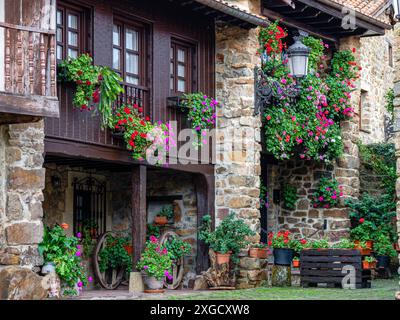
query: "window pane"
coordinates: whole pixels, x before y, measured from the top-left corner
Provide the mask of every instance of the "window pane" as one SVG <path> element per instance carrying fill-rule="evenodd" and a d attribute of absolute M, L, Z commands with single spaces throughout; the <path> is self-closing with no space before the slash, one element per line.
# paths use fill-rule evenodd
<path fill-rule="evenodd" d="M 171 47 L 170 52 L 170 58 L 171 60 L 174 59 L 174 49 L 175 48 Z"/>
<path fill-rule="evenodd" d="M 63 47 L 59 45 L 57 45 L 57 58 L 58 60 L 62 60 L 63 58 Z"/>
<path fill-rule="evenodd" d="M 78 29 L 78 17 L 75 15 L 69 14 L 68 17 L 68 27 L 74 29 Z"/>
<path fill-rule="evenodd" d="M 134 85 L 138 85 L 139 83 L 138 78 L 129 76 L 126 77 L 126 82 Z"/>
<path fill-rule="evenodd" d="M 185 92 L 186 90 L 186 81 L 182 80 L 178 80 L 178 91 L 181 92 Z"/>
<path fill-rule="evenodd" d="M 174 78 L 170 78 L 170 90 L 174 90 Z"/>
<path fill-rule="evenodd" d="M 69 47 L 68 52 L 68 56 L 74 59 L 77 58 L 78 54 L 78 51 L 74 49 L 70 49 Z"/>
<path fill-rule="evenodd" d="M 138 33 L 134 30 L 128 28 L 126 31 L 126 48 L 130 50 L 138 51 Z"/>
<path fill-rule="evenodd" d="M 114 25 L 113 30 L 113 45 L 118 46 L 120 46 L 120 27 L 116 25 Z"/>
<path fill-rule="evenodd" d="M 174 63 L 171 62 L 170 65 L 170 74 L 173 75 L 174 75 L 175 71 L 174 73 Z"/>
<path fill-rule="evenodd" d="M 178 76 L 181 77 L 185 77 L 185 66 L 183 65 L 178 65 Z"/>
<path fill-rule="evenodd" d="M 78 34 L 74 32 L 69 31 L 68 34 L 68 44 L 72 46 L 78 46 Z"/>
<path fill-rule="evenodd" d="M 138 59 L 138 55 L 134 54 L 126 53 L 126 72 L 136 74 L 138 74 L 138 68 L 139 64 Z"/>
<path fill-rule="evenodd" d="M 57 28 L 57 40 L 58 42 L 62 42 L 63 41 L 63 37 L 62 30 L 61 28 Z"/>
<path fill-rule="evenodd" d="M 57 19 L 56 17 L 57 21 L 58 26 L 59 25 L 63 25 L 62 19 L 63 13 L 62 11 L 58 10 L 57 11 Z"/>
<path fill-rule="evenodd" d="M 178 49 L 178 60 L 179 62 L 183 62 L 184 64 L 185 60 L 185 51 L 181 49 Z"/>
<path fill-rule="evenodd" d="M 119 70 L 121 69 L 120 60 L 120 50 L 114 48 L 113 51 L 113 68 Z"/>

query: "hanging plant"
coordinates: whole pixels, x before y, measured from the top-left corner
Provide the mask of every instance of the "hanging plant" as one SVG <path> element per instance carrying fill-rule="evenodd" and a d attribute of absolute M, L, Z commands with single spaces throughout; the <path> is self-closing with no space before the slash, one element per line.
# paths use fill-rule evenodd
<path fill-rule="evenodd" d="M 297 188 L 291 185 L 284 185 L 282 192 L 283 204 L 286 209 L 292 210 L 296 208 L 296 203 L 298 199 L 297 192 Z"/>
<path fill-rule="evenodd" d="M 73 104 L 76 108 L 82 111 L 87 110 L 92 110 L 96 108 L 101 116 L 103 127 L 110 126 L 112 121 L 112 105 L 117 99 L 120 94 L 124 92 L 120 83 L 123 79 L 115 72 L 107 67 L 93 65 L 93 60 L 90 54 L 83 54 L 75 59 L 68 58 L 59 64 L 59 68 L 60 78 L 64 81 L 75 83 L 76 89 Z"/>
<path fill-rule="evenodd" d="M 185 94 L 184 96 L 183 105 L 189 109 L 188 116 L 188 120 L 191 122 L 193 131 L 196 135 L 196 139 L 194 143 L 197 147 L 207 143 L 207 140 L 203 137 L 207 136 L 207 129 L 213 128 L 216 122 L 216 107 L 220 104 L 215 99 L 208 96 L 200 92 L 200 93 Z"/>
<path fill-rule="evenodd" d="M 336 206 L 339 202 L 339 198 L 343 196 L 343 192 L 341 191 L 341 187 L 338 186 L 338 183 L 336 179 L 321 178 L 318 184 L 317 190 L 314 194 L 313 200 L 312 201 L 313 207 L 322 207 L 328 209 Z"/>
<path fill-rule="evenodd" d="M 330 46 L 320 40 L 312 37 L 303 38 L 303 42 L 311 48 L 309 64 L 310 72 L 302 81 L 298 89 L 296 87 L 296 81 L 292 76 L 287 65 L 288 61 L 281 52 L 285 46 L 282 40 L 287 32 L 283 32 L 276 22 L 267 28 L 262 30 L 259 37 L 260 45 L 259 53 L 263 55 L 263 71 L 267 75 L 266 86 L 271 82 L 278 82 L 281 87 L 273 86 L 274 94 L 274 101 L 267 107 L 264 117 L 264 124 L 266 140 L 266 149 L 278 159 L 283 160 L 297 157 L 301 159 L 329 162 L 343 154 L 343 143 L 341 139 L 340 121 L 352 117 L 351 94 L 355 87 L 354 80 L 359 77 L 358 73 L 361 69 L 355 61 L 354 55 L 355 49 L 335 53 L 330 64 L 330 72 L 326 73 L 327 69 L 323 63 L 326 59 L 324 52 Z M 297 100 L 293 101 L 288 93 L 293 92 L 293 90 L 299 90 Z"/>
<path fill-rule="evenodd" d="M 149 117 L 143 115 L 143 109 L 135 104 L 133 105 L 127 104 L 117 108 L 112 122 L 112 126 L 114 129 L 122 132 L 128 149 L 132 151 L 132 157 L 137 160 L 149 159 L 151 157 L 155 157 L 155 164 L 159 165 L 163 163 L 166 154 L 169 150 L 170 146 L 174 145 L 173 134 L 170 125 L 159 122 L 156 124 L 152 124 Z"/>

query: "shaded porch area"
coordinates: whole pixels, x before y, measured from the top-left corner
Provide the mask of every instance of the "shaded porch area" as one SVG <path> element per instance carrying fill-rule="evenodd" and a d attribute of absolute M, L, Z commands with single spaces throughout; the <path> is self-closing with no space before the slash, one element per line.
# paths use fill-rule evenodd
<path fill-rule="evenodd" d="M 213 176 L 197 172 L 190 166 L 184 170 L 173 168 L 148 167 L 143 165 L 119 163 L 47 154 L 45 160 L 46 178 L 43 207 L 45 225 L 50 226 L 56 224 L 67 223 L 70 227 L 66 230 L 70 235 L 80 233 L 84 236 L 89 236 L 92 245 L 84 249 L 84 260 L 88 275 L 93 276 L 94 280 L 88 288 L 90 290 L 104 290 L 94 272 L 96 261 L 94 257 L 97 242 L 104 232 L 112 232 L 130 239 L 132 246 L 132 270 L 134 270 L 146 240 L 152 235 L 160 236 L 167 231 L 173 231 L 184 241 L 190 244 L 192 248 L 190 253 L 184 257 L 183 278 L 179 288 L 192 288 L 196 274 L 208 268 L 208 257 L 206 249 L 197 239 L 197 227 L 203 216 L 212 212 L 213 194 Z M 156 215 L 165 207 L 170 207 L 173 213 L 166 225 L 157 225 L 154 220 Z M 127 293 L 128 287 L 129 275 L 125 275 L 117 291 Z"/>

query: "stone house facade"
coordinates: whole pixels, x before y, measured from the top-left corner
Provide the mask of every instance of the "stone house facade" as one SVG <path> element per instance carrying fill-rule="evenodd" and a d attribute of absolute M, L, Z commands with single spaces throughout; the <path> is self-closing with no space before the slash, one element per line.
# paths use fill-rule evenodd
<path fill-rule="evenodd" d="M 273 19 L 263 14 L 268 7 L 268 1 L 254 0 L 205 1 L 195 1 L 212 10 L 220 10 L 227 18 L 220 21 L 205 21 L 209 35 L 188 28 L 188 33 L 212 52 L 202 57 L 203 62 L 209 59 L 213 62 L 208 74 L 201 74 L 213 84 L 199 84 L 202 90 L 214 92 L 222 107 L 218 109 L 218 116 L 215 139 L 216 163 L 206 169 L 162 170 L 151 168 L 145 173 L 145 197 L 139 195 L 134 200 L 140 209 L 141 225 L 149 223 L 165 201 L 174 205 L 174 231 L 193 246 L 192 253 L 186 258 L 185 285 L 206 266 L 199 261 L 207 255 L 196 237 L 202 215 L 214 214 L 216 225 L 232 211 L 250 225 L 257 234 L 252 241 L 257 242 L 265 236 L 266 232 L 287 229 L 302 237 L 328 237 L 333 241 L 346 237 L 350 226 L 347 211 L 343 206 L 328 210 L 310 208 L 310 196 L 319 178 L 326 175 L 336 177 L 348 197 L 358 197 L 360 189 L 359 157 L 356 143 L 360 138 L 364 143 L 379 142 L 385 139 L 385 95 L 393 82 L 396 63 L 400 60 L 396 48 L 400 47 L 398 32 L 379 26 L 385 35 L 360 38 L 359 34 L 340 38 L 337 43 L 338 48 L 356 48 L 357 56 L 365 71 L 353 96 L 354 110 L 360 110 L 353 119 L 342 123 L 345 155 L 330 166 L 299 161 L 275 162 L 263 157 L 261 114 L 255 113 L 255 97 L 254 68 L 259 65 L 257 27 L 266 25 Z M 21 268 L 38 272 L 43 262 L 36 247 L 42 240 L 44 225 L 66 222 L 73 225 L 74 204 L 72 184 L 74 180 L 95 177 L 107 185 L 106 231 L 132 230 L 136 222 L 133 216 L 132 194 L 138 194 L 132 169 L 142 165 L 128 161 L 129 154 L 106 151 L 95 155 L 89 147 L 93 143 L 72 146 L 66 143 L 71 137 L 49 135 L 60 129 L 59 124 L 48 119 L 48 114 L 30 113 L 23 116 L 11 117 L 2 109 L 4 101 L 0 99 L 0 285 L 14 271 Z M 285 182 L 297 185 L 299 198 L 295 211 L 286 211 L 273 197 Z M 269 210 L 260 209 L 260 185 L 265 176 L 268 193 Z M 43 17 L 54 30 L 55 1 L 43 0 L 41 4 L 49 8 L 49 15 Z M 106 13 L 112 6 L 108 3 L 96 8 L 96 21 L 102 17 L 111 19 Z M 177 33 L 180 26 L 169 21 L 172 30 L 157 30 L 160 34 L 159 43 L 164 45 L 163 33 Z M 112 64 L 111 56 L 94 56 L 97 64 Z M 400 92 L 395 85 L 396 102 L 400 111 Z M 0 49 L 8 45 L 0 31 Z M 55 70 L 49 65 L 44 69 L 55 78 Z M 91 116 L 78 120 L 89 126 Z M 388 23 L 389 17 L 382 11 L 380 18 Z M 6 89 L 7 81 L 0 83 L 0 93 Z M 47 101 L 42 108 L 49 112 L 51 103 Z M 169 65 L 164 66 L 160 63 L 159 67 L 168 74 Z M 144 1 L 138 1 L 139 11 L 145 7 Z M 53 60 L 55 47 L 47 52 Z M 6 0 L 0 0 L 0 13 L 5 4 Z M 157 102 L 164 107 L 163 99 L 157 96 Z M 9 68 L 17 70 L 17 61 Z M 47 98 L 53 103 L 54 93 Z M 112 39 L 112 32 L 110 27 L 107 34 Z M 0 54 L 0 62 L 8 60 Z M 16 80 L 10 87 L 19 87 Z M 143 245 L 143 238 L 134 240 Z M 254 271 L 248 265 L 242 269 Z M 390 55 L 396 57 L 391 65 Z M 119 146 L 113 146 L 106 150 L 114 150 Z M 183 18 L 181 23 L 191 24 Z M 373 20 L 372 25 L 381 23 Z M 59 116 L 54 110 L 52 116 Z M 64 118 L 67 111 L 62 109 Z M 94 1 L 86 1 L 94 6 Z M 152 200 L 147 204 L 146 197 Z"/>

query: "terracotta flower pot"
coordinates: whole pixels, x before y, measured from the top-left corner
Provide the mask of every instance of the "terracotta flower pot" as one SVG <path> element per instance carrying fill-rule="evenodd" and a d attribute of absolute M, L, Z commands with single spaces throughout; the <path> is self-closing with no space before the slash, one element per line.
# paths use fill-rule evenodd
<path fill-rule="evenodd" d="M 266 248 L 250 248 L 249 251 L 249 256 L 252 258 L 266 259 L 268 255 L 268 249 Z"/>
<path fill-rule="evenodd" d="M 376 268 L 376 261 L 372 262 L 369 262 L 365 260 L 363 261 L 362 262 L 363 268 L 364 270 L 368 270 Z"/>
<path fill-rule="evenodd" d="M 168 221 L 167 217 L 163 216 L 156 216 L 154 219 L 154 223 L 160 225 L 164 225 L 168 223 Z"/>
<path fill-rule="evenodd" d="M 294 268 L 299 268 L 300 266 L 300 260 L 293 260 L 292 263 Z"/>
<path fill-rule="evenodd" d="M 366 241 L 366 244 L 367 248 L 373 249 L 373 245 L 374 241 L 373 240 L 370 240 Z"/>
<path fill-rule="evenodd" d="M 363 248 L 357 247 L 356 249 L 360 252 L 362 256 L 367 256 L 371 255 L 371 251 L 373 251 L 369 248 Z"/>
<path fill-rule="evenodd" d="M 216 252 L 216 263 L 219 265 L 226 264 L 224 263 L 229 263 L 230 259 L 231 253 L 222 253 Z"/>
<path fill-rule="evenodd" d="M 398 252 L 400 252 L 400 248 L 398 243 L 394 243 L 393 246 L 394 249 Z"/>

